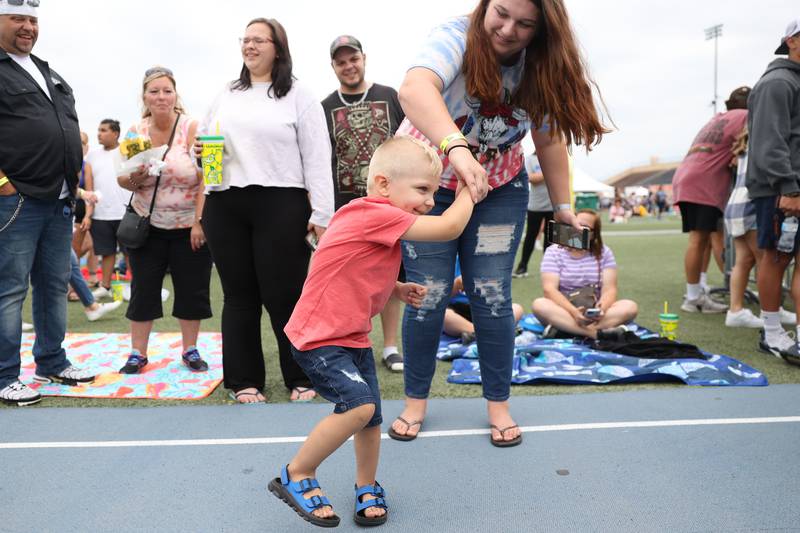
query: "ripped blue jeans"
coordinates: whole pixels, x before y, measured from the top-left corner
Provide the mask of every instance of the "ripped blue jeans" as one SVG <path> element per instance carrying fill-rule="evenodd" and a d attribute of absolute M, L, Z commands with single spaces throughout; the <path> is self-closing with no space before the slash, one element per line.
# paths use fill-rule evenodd
<path fill-rule="evenodd" d="M 404 350 L 404 373 L 405 395 L 411 398 L 424 399 L 428 397 L 436 363 L 436 355 L 453 281 L 456 255 L 460 261 L 465 291 L 469 298 L 476 333 L 484 399 L 492 401 L 506 401 L 510 395 L 515 328 L 512 309 L 511 284 L 513 264 L 524 226 L 528 199 L 527 174 L 523 169 L 512 181 L 490 192 L 485 200 L 476 205 L 468 225 L 458 239 L 442 243 L 402 241 L 403 260 L 407 281 L 426 285 L 428 292 L 419 310 L 407 305 L 403 318 L 402 338 Z M 435 206 L 429 214 L 438 216 L 451 205 L 455 195 L 453 191 L 440 187 L 435 196 Z"/>

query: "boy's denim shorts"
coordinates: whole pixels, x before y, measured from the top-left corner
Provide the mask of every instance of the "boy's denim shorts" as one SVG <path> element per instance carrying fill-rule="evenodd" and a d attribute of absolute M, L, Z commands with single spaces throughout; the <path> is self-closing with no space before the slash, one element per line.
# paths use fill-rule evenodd
<path fill-rule="evenodd" d="M 335 404 L 334 413 L 341 413 L 365 404 L 374 404 L 375 408 L 374 414 L 366 427 L 379 426 L 382 422 L 380 394 L 372 348 L 351 348 L 336 346 L 324 346 L 306 351 L 298 350 L 292 345 L 292 355 L 312 382 L 317 393 L 327 400 Z"/>

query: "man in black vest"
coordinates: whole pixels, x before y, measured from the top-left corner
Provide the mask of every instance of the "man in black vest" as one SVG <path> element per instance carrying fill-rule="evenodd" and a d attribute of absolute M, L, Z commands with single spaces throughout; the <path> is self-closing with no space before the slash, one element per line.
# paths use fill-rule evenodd
<path fill-rule="evenodd" d="M 46 62 L 30 54 L 38 37 L 38 0 L 9 1 L 0 0 L 0 401 L 14 405 L 27 405 L 41 401 L 38 393 L 19 381 L 22 307 L 30 284 L 33 288 L 33 317 L 36 339 L 33 350 L 36 367 L 35 381 L 42 383 L 56 382 L 72 386 L 93 381 L 92 375 L 71 365 L 62 346 L 66 329 L 66 297 L 70 266 L 70 253 L 73 206 L 82 159 L 81 143 L 72 89 Z"/>

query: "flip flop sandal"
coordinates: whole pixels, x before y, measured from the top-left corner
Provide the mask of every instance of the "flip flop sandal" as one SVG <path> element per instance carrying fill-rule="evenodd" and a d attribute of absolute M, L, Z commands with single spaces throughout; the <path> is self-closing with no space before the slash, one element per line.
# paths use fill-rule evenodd
<path fill-rule="evenodd" d="M 258 392 L 248 392 L 244 390 L 241 390 L 237 392 L 229 391 L 228 395 L 230 399 L 242 405 L 263 403 L 267 400 L 259 400 L 255 402 L 244 402 L 240 399 L 245 396 L 251 396 L 257 399 L 258 395 L 264 393 Z"/>
<path fill-rule="evenodd" d="M 503 448 L 506 447 L 512 447 L 521 444 L 522 440 L 522 433 L 515 438 L 510 440 L 496 440 L 490 435 L 490 440 L 492 445 Z M 500 433 L 502 439 L 504 439 L 505 432 L 520 427 L 517 425 L 510 426 L 502 429 L 494 425 L 490 425 L 490 428 L 496 430 Z"/>
<path fill-rule="evenodd" d="M 355 486 L 355 493 L 356 497 L 355 501 L 354 520 L 358 525 L 365 526 L 375 526 L 384 524 L 388 518 L 388 506 L 385 500 L 385 491 L 376 480 L 375 485 L 365 485 L 361 487 Z M 387 511 L 382 515 L 375 517 L 366 517 L 365 510 L 371 507 L 378 507 Z M 375 498 L 361 502 L 361 497 L 367 494 L 375 496 Z"/>
<path fill-rule="evenodd" d="M 272 479 L 268 486 L 269 491 L 289 505 L 302 518 L 314 525 L 322 527 L 337 527 L 341 519 L 336 515 L 326 518 L 321 518 L 312 514 L 313 511 L 325 506 L 331 506 L 330 502 L 326 496 L 313 496 L 305 499 L 304 494 L 311 490 L 320 488 L 318 481 L 313 478 L 308 478 L 295 482 L 290 481 L 288 474 L 287 465 L 282 468 L 280 477 Z"/>
<path fill-rule="evenodd" d="M 68 301 L 73 302 L 81 301 L 78 295 L 78 294 L 73 291 L 69 291 L 67 297 Z"/>
<path fill-rule="evenodd" d="M 298 386 L 292 388 L 292 391 L 298 391 L 298 398 L 294 400 L 290 400 L 291 403 L 307 403 L 311 402 L 314 398 L 303 399 L 299 398 L 299 395 L 310 391 L 314 391 L 314 388 L 302 387 Z"/>
<path fill-rule="evenodd" d="M 395 440 L 406 442 L 411 441 L 417 438 L 419 431 L 415 435 L 404 434 L 400 434 L 395 431 L 391 426 L 387 433 L 389 437 Z M 419 430 L 421 430 L 422 420 L 410 422 L 399 416 L 395 419 L 400 421 L 406 425 L 406 433 L 412 426 L 420 426 Z"/>

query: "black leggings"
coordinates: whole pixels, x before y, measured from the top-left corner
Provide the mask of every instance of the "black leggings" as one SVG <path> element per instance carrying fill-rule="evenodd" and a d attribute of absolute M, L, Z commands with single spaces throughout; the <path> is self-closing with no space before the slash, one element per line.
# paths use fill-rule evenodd
<path fill-rule="evenodd" d="M 235 392 L 251 386 L 263 392 L 266 377 L 261 340 L 262 305 L 268 311 L 278 346 L 280 365 L 286 387 L 312 386 L 308 378 L 292 357 L 289 342 L 283 330 L 289 319 L 300 296 L 307 273 L 310 256 L 310 250 L 304 240 L 311 211 L 306 190 L 297 188 L 250 186 L 208 194 L 201 222 L 220 278 L 224 295 L 222 318 L 224 385 Z"/>
<path fill-rule="evenodd" d="M 536 239 L 538 235 L 542 221 L 553 220 L 553 211 L 544 212 L 540 211 L 527 211 L 527 228 L 523 243 L 521 258 L 517 269 L 527 271 L 528 264 L 531 255 L 534 249 Z M 545 239 L 544 246 L 545 250 L 549 246 L 549 242 Z"/>

